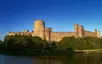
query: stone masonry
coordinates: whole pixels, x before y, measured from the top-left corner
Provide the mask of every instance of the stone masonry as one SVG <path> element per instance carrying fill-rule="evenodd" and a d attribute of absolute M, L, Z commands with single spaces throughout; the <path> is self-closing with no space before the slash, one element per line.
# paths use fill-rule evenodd
<path fill-rule="evenodd" d="M 9 37 L 10 35 L 14 35 L 13 36 L 17 34 L 18 35 L 22 35 L 33 36 L 37 36 L 43 38 L 41 39 L 46 39 L 48 41 L 60 41 L 63 37 L 67 37 L 74 36 L 77 38 L 78 37 L 84 38 L 82 37 L 100 37 L 100 31 L 97 31 L 97 29 L 94 29 L 94 32 L 88 31 L 83 29 L 85 28 L 83 26 L 78 24 L 74 24 L 74 32 L 54 32 L 53 33 L 52 28 L 46 28 L 45 26 L 45 22 L 42 20 L 36 20 L 34 24 L 34 30 L 31 32 L 27 31 L 29 30 L 25 30 L 22 32 L 10 32 L 8 33 Z"/>

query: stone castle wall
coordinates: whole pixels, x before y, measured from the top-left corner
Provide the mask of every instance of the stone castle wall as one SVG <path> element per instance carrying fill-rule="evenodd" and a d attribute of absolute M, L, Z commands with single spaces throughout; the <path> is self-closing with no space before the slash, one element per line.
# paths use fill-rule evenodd
<path fill-rule="evenodd" d="M 23 32 L 9 32 L 8 35 L 17 35 L 15 34 L 21 35 L 25 35 L 29 36 L 29 35 L 41 37 L 42 39 L 46 39 L 48 41 L 60 41 L 63 37 L 67 37 L 72 36 L 79 37 L 83 38 L 81 37 L 100 37 L 100 31 L 97 31 L 97 29 L 94 30 L 94 32 L 88 31 L 83 29 L 85 28 L 83 26 L 78 24 L 74 24 L 74 32 L 54 32 L 53 33 L 52 28 L 46 28 L 45 26 L 45 22 L 42 20 L 36 20 L 34 24 L 34 28 L 33 32 L 29 32 L 28 30 L 24 30 Z"/>
<path fill-rule="evenodd" d="M 96 37 L 96 33 L 94 32 L 89 31 L 85 30 L 85 37 Z"/>
<path fill-rule="evenodd" d="M 74 36 L 74 32 L 52 32 L 51 37 L 51 41 L 59 41 L 64 37 Z"/>
<path fill-rule="evenodd" d="M 9 36 L 13 35 L 11 36 L 20 35 L 25 35 L 29 36 L 32 35 L 32 32 L 9 32 L 8 34 Z"/>

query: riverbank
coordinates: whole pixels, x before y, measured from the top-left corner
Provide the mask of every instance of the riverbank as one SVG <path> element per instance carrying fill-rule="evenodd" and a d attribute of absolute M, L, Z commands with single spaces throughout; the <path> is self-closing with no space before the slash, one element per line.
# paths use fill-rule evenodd
<path fill-rule="evenodd" d="M 94 49 L 90 50 L 73 50 L 77 53 L 87 53 L 98 52 L 96 53 L 102 52 L 102 49 Z"/>
<path fill-rule="evenodd" d="M 9 51 L 1 51 L 0 54 L 10 55 L 19 56 L 63 56 L 72 55 L 76 53 L 102 53 L 102 49 L 98 49 L 88 50 L 74 50 L 68 49 L 70 50 L 51 50 L 53 51 L 49 50 L 47 50 L 43 51 L 45 50 L 39 51 L 34 51 L 30 52 L 32 51 L 26 52 L 15 52 L 11 51 L 13 52 Z"/>
<path fill-rule="evenodd" d="M 18 52 L 14 51 L 16 52 L 10 51 L 1 51 L 0 54 L 12 55 L 21 56 L 60 56 L 67 55 L 65 56 L 70 55 L 76 53 L 74 51 L 70 49 L 71 50 L 49 50 L 35 51 L 31 51 L 27 52 L 29 51 L 22 52 Z"/>

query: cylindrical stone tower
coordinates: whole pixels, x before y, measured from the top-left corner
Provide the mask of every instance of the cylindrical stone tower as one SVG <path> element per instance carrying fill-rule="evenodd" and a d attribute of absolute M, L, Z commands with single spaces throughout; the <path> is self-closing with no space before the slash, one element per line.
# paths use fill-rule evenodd
<path fill-rule="evenodd" d="M 35 36 L 38 36 L 42 38 L 43 39 L 45 39 L 45 22 L 42 20 L 36 20 L 34 24 L 34 32 Z"/>

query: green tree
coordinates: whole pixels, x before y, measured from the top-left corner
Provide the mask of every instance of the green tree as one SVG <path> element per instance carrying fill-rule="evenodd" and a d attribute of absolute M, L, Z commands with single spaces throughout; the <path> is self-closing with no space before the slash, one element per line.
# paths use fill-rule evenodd
<path fill-rule="evenodd" d="M 76 42 L 77 42 L 75 37 L 71 36 L 73 37 L 65 37 L 59 42 L 61 42 L 61 46 L 65 48 L 65 49 L 68 48 L 73 48 L 74 47 Z"/>

